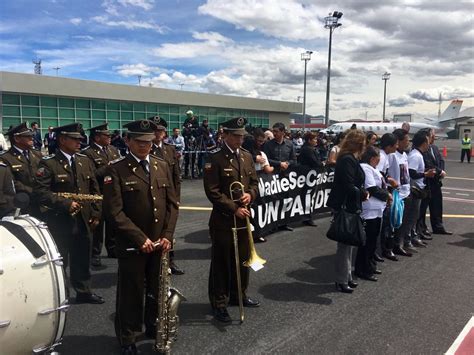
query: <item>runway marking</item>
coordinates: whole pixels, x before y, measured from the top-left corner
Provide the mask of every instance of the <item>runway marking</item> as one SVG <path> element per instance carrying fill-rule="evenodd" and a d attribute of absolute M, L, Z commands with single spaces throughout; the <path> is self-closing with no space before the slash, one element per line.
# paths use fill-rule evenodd
<path fill-rule="evenodd" d="M 461 191 L 470 192 L 474 192 L 474 190 L 470 189 L 458 188 L 447 187 L 443 187 L 443 190 L 448 190 Z"/>
<path fill-rule="evenodd" d="M 447 214 L 443 214 L 443 218 L 459 218 L 470 219 L 474 219 L 474 215 L 465 215 Z M 428 217 L 431 215 L 427 214 L 425 215 Z"/>
<path fill-rule="evenodd" d="M 446 353 L 446 355 L 463 354 L 467 354 L 471 353 L 474 346 L 474 317 L 471 318 L 456 339 Z"/>
<path fill-rule="evenodd" d="M 451 194 L 451 192 L 444 191 L 441 193 L 446 194 Z"/>
<path fill-rule="evenodd" d="M 205 207 L 187 206 L 180 206 L 179 209 L 182 210 L 200 211 L 212 211 L 212 207 Z"/>
<path fill-rule="evenodd" d="M 474 200 L 464 199 L 452 197 L 444 197 L 445 200 L 451 201 L 462 202 L 467 203 L 474 204 Z"/>
<path fill-rule="evenodd" d="M 445 179 L 463 180 L 474 181 L 474 178 L 460 177 L 447 177 L 449 176 L 445 177 Z"/>
<path fill-rule="evenodd" d="M 458 193 L 456 193 L 456 195 L 461 196 L 470 196 L 470 194 Z"/>

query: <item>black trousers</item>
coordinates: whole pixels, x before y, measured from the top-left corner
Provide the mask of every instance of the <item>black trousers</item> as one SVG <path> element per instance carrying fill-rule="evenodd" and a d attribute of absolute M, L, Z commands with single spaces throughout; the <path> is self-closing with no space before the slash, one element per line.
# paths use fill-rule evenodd
<path fill-rule="evenodd" d="M 387 206 L 384 211 L 383 214 L 381 225 L 381 234 L 380 232 L 381 246 L 382 252 L 391 252 L 394 246 L 394 232 L 392 227 L 390 223 L 390 207 Z"/>
<path fill-rule="evenodd" d="M 153 327 L 156 321 L 158 308 L 159 279 L 161 256 L 160 251 L 147 254 L 141 254 L 124 257 L 118 259 L 118 276 L 116 306 L 115 327 L 116 336 L 122 346 L 134 343 L 137 335 L 143 331 L 142 328 L 144 322 L 147 328 Z"/>
<path fill-rule="evenodd" d="M 374 260 L 374 255 L 376 250 L 377 244 L 377 239 L 380 233 L 381 229 L 381 218 L 371 219 L 365 220 L 366 243 L 365 246 L 358 248 L 357 253 L 355 264 L 355 273 L 361 275 L 373 275 L 376 269 L 376 263 Z"/>
<path fill-rule="evenodd" d="M 430 193 L 430 197 L 422 200 L 420 208 L 420 216 L 417 222 L 417 231 L 422 231 L 427 229 L 426 220 L 426 215 L 428 207 L 430 212 L 430 221 L 432 229 L 435 231 L 444 229 L 443 218 L 442 219 L 443 211 L 443 198 L 442 194 L 441 183 L 437 181 L 435 181 L 429 184 Z"/>
<path fill-rule="evenodd" d="M 184 171 L 184 176 L 189 176 L 194 177 L 196 176 L 195 167 L 196 157 L 196 153 L 187 152 L 184 156 L 184 167 L 185 173 Z"/>
<path fill-rule="evenodd" d="M 212 308 L 219 308 L 227 306 L 230 298 L 234 299 L 238 299 L 238 293 L 234 252 L 233 235 L 231 229 L 217 229 L 211 228 L 210 232 L 212 243 L 212 251 L 208 290 L 209 294 L 209 298 Z M 243 266 L 243 262 L 248 259 L 249 251 L 248 235 L 246 230 L 238 230 L 238 244 L 242 295 L 244 298 L 249 284 L 249 268 Z"/>
<path fill-rule="evenodd" d="M 466 155 L 468 163 L 470 163 L 471 155 L 471 150 L 469 149 L 462 149 L 461 152 L 461 162 L 464 162 L 464 158 Z"/>
<path fill-rule="evenodd" d="M 104 238 L 105 240 L 105 247 L 109 255 L 115 253 L 115 239 L 110 227 L 107 226 L 106 222 L 102 219 L 100 223 L 93 232 L 92 256 L 96 257 L 100 256 L 102 252 L 102 248 L 104 244 Z"/>

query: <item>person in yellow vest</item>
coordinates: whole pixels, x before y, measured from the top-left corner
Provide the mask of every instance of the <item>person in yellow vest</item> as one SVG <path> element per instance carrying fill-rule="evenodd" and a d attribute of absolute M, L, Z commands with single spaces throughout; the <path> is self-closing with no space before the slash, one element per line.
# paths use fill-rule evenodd
<path fill-rule="evenodd" d="M 471 153 L 471 138 L 469 138 L 467 131 L 464 135 L 464 138 L 462 139 L 461 154 L 461 163 L 465 162 L 464 161 L 464 157 L 467 156 L 467 160 L 469 164 L 470 163 Z"/>

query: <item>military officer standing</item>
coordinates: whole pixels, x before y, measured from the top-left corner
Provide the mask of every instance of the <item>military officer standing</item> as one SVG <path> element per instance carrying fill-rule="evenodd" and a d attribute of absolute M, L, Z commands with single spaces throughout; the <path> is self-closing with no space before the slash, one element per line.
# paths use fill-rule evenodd
<path fill-rule="evenodd" d="M 226 308 L 229 302 L 233 304 L 238 304 L 238 299 L 234 252 L 232 227 L 234 227 L 234 215 L 238 228 L 244 227 L 238 231 L 238 242 L 241 283 L 243 301 L 244 307 L 256 307 L 260 305 L 259 301 L 249 298 L 246 294 L 249 281 L 249 269 L 241 265 L 249 256 L 249 246 L 248 235 L 246 229 L 246 217 L 250 217 L 250 211 L 246 208 L 257 196 L 258 182 L 252 155 L 241 147 L 246 132 L 244 128 L 246 121 L 242 116 L 223 123 L 223 134 L 224 142 L 221 147 L 210 152 L 210 157 L 204 168 L 204 186 L 206 194 L 213 206 L 209 222 L 210 233 L 212 244 L 211 266 L 209 281 L 209 298 L 217 320 L 226 323 L 232 321 Z M 231 198 L 229 189 L 231 184 L 236 181 L 241 182 L 245 187 L 239 204 L 235 202 Z"/>
<path fill-rule="evenodd" d="M 99 224 L 101 213 L 101 203 L 74 200 L 57 195 L 59 193 L 75 193 L 83 196 L 88 195 L 100 195 L 100 190 L 96 179 L 93 165 L 87 157 L 79 153 L 82 136 L 80 135 L 81 125 L 77 123 L 67 125 L 55 128 L 58 146 L 55 154 L 43 158 L 36 173 L 36 179 L 34 185 L 33 196 L 43 212 L 43 217 L 46 221 L 63 259 L 65 267 L 69 265 L 70 273 L 69 278 L 72 286 L 76 292 L 76 303 L 90 303 L 99 304 L 104 302 L 103 298 L 91 292 L 90 278 L 91 231 Z"/>
<path fill-rule="evenodd" d="M 170 168 L 172 176 L 172 181 L 179 205 L 181 188 L 181 174 L 178 160 L 175 148 L 174 146 L 164 142 L 164 140 L 166 133 L 167 122 L 158 116 L 155 116 L 148 119 L 155 123 L 157 128 L 155 131 L 155 136 L 150 154 L 152 154 L 166 161 Z M 170 267 L 172 274 L 179 275 L 183 275 L 184 271 L 177 266 L 174 261 L 174 237 L 172 243 L 172 249 L 169 253 L 170 261 Z"/>
<path fill-rule="evenodd" d="M 106 169 L 110 162 L 119 158 L 120 154 L 117 148 L 111 145 L 111 133 L 108 129 L 108 123 L 103 123 L 105 124 L 90 128 L 90 146 L 82 151 L 94 164 L 96 171 L 96 177 L 102 194 L 103 191 L 103 182 Z M 108 256 L 112 258 L 116 257 L 115 252 L 115 246 L 114 237 L 102 218 L 100 223 L 93 233 L 92 257 L 91 262 L 92 266 L 101 266 L 101 258 L 100 260 L 105 234 L 105 246 Z"/>
<path fill-rule="evenodd" d="M 129 123 L 123 127 L 129 128 L 127 142 L 130 153 L 109 166 L 104 177 L 104 199 L 103 204 L 106 220 L 111 226 L 115 235 L 116 249 L 118 260 L 118 276 L 115 327 L 116 334 L 122 348 L 122 354 L 137 354 L 135 343 L 137 337 L 142 331 L 143 319 L 146 327 L 146 336 L 156 338 L 156 322 L 157 313 L 161 251 L 169 251 L 178 213 L 178 206 L 168 164 L 163 160 L 150 154 L 156 125 L 148 119 Z M 128 252 L 128 248 L 138 248 L 140 253 Z"/>
<path fill-rule="evenodd" d="M 13 175 L 16 192 L 25 192 L 30 198 L 33 191 L 33 184 L 39 163 L 42 157 L 41 153 L 33 148 L 33 131 L 27 127 L 25 122 L 10 129 L 7 134 L 11 143 L 11 148 L 0 156 L 0 161 L 4 162 L 10 169 Z M 38 216 L 39 210 L 32 204 L 25 212 L 33 215 Z"/>

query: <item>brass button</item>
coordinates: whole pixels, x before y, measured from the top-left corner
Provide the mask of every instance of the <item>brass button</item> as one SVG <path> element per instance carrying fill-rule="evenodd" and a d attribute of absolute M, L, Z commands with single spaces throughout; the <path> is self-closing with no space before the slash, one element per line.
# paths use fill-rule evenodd
<path fill-rule="evenodd" d="M 150 186 L 150 189 L 153 190 L 153 186 Z"/>
<path fill-rule="evenodd" d="M 156 197 L 153 197 L 153 200 L 156 200 Z"/>
<path fill-rule="evenodd" d="M 131 188 L 129 189 L 132 191 L 135 189 Z"/>
<path fill-rule="evenodd" d="M 158 223 L 158 219 L 155 219 L 155 223 Z"/>
<path fill-rule="evenodd" d="M 157 208 L 154 208 L 154 211 L 157 211 Z"/>

